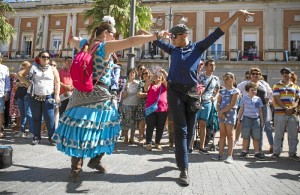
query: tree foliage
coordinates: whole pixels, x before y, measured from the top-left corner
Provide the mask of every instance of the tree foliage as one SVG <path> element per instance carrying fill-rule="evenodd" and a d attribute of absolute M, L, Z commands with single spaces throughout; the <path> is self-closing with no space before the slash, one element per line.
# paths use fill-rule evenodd
<path fill-rule="evenodd" d="M 11 13 L 15 13 L 14 9 L 13 8 L 10 4 L 3 2 L 3 0 L 0 0 L 0 41 L 4 43 L 7 43 L 10 39 L 11 37 L 15 35 L 15 31 L 12 25 L 8 22 L 7 15 L 7 14 Z"/>
<path fill-rule="evenodd" d="M 95 27 L 101 23 L 103 16 L 109 15 L 115 18 L 116 23 L 115 27 L 118 33 L 123 35 L 124 39 L 129 36 L 130 28 L 130 16 L 131 0 L 93 0 L 94 4 L 93 8 L 85 12 L 85 18 L 92 18 L 93 22 L 88 26 L 88 30 L 90 31 Z M 153 24 L 152 23 L 152 16 L 150 7 L 144 5 L 139 1 L 136 2 L 136 7 L 135 30 L 142 29 L 149 30 Z"/>

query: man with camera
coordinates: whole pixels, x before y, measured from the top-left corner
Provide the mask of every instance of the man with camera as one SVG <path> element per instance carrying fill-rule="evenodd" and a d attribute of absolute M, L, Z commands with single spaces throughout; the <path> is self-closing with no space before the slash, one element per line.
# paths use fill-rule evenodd
<path fill-rule="evenodd" d="M 206 154 L 208 155 L 210 153 L 205 149 L 206 129 L 206 120 L 207 122 L 214 103 L 218 94 L 220 87 L 220 82 L 218 77 L 212 74 L 215 70 L 215 61 L 213 60 L 208 60 L 205 64 L 205 72 L 201 73 L 198 80 L 199 84 L 201 85 L 203 89 L 201 94 L 202 104 L 202 109 L 197 112 L 196 117 L 199 124 L 199 129 L 200 140 L 199 153 Z"/>

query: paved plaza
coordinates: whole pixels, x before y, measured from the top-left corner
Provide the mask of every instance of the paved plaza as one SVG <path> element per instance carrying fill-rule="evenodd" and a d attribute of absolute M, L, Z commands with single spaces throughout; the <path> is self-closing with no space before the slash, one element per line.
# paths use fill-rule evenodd
<path fill-rule="evenodd" d="M 7 137 L 0 140 L 0 145 L 8 145 L 13 147 L 13 165 L 6 169 L 0 169 L 0 194 L 20 194 L 24 195 L 28 194 L 33 195 L 40 194 L 47 195 L 76 193 L 81 194 L 149 194 L 153 195 L 158 194 L 270 194 L 300 194 L 300 162 L 296 162 L 288 158 L 287 147 L 287 137 L 285 137 L 284 147 L 284 151 L 278 161 L 272 160 L 267 152 L 268 148 L 266 136 L 264 146 L 267 160 L 259 162 L 254 160 L 253 155 L 246 159 L 241 160 L 237 157 L 241 151 L 241 146 L 236 147 L 234 151 L 234 164 L 227 164 L 221 161 L 211 161 L 213 151 L 211 155 L 206 155 L 200 154 L 196 151 L 189 155 L 189 172 L 191 181 L 189 187 L 182 187 L 176 183 L 180 172 L 176 168 L 174 156 L 174 149 L 168 147 L 167 135 L 164 133 L 163 146 L 163 151 L 154 150 L 150 152 L 146 151 L 145 147 L 134 145 L 126 145 L 120 141 L 117 145 L 115 154 L 111 155 L 106 155 L 103 160 L 103 164 L 107 166 L 109 172 L 105 174 L 99 174 L 90 169 L 86 166 L 88 159 L 84 161 L 83 171 L 81 175 L 82 182 L 76 184 L 69 182 L 68 177 L 70 170 L 70 158 L 57 151 L 55 147 L 47 145 L 47 138 L 43 139 L 41 144 L 36 146 L 30 145 L 31 140 L 13 137 L 14 133 L 7 129 Z M 300 154 L 300 143 L 297 150 Z"/>

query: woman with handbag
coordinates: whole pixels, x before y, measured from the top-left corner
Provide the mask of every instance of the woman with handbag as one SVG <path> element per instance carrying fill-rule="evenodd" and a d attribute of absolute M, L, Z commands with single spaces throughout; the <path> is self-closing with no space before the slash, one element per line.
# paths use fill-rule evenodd
<path fill-rule="evenodd" d="M 33 131 L 32 126 L 33 128 L 32 119 L 32 115 L 31 110 L 29 106 L 29 103 L 27 95 L 27 88 L 26 84 L 20 81 L 16 82 L 16 84 L 17 87 L 14 98 L 18 106 L 19 111 L 20 115 L 20 132 L 14 137 L 20 137 L 31 138 L 35 137 L 33 135 Z M 20 67 L 20 71 L 21 71 L 30 66 L 31 66 L 31 63 L 27 61 L 23 61 Z M 26 127 L 26 123 L 28 123 L 29 129 L 29 133 L 27 136 L 25 132 Z"/>
<path fill-rule="evenodd" d="M 40 143 L 41 139 L 41 131 L 42 115 L 46 123 L 47 128 L 48 132 L 48 137 L 49 145 L 54 146 L 54 143 L 51 138 L 55 130 L 54 111 L 55 105 L 58 105 L 60 102 L 59 94 L 60 86 L 60 81 L 58 72 L 56 68 L 49 65 L 50 58 L 50 54 L 46 51 L 41 51 L 38 55 L 35 61 L 32 65 L 27 67 L 22 70 L 17 74 L 17 78 L 22 82 L 28 87 L 27 94 L 28 92 L 29 105 L 32 112 L 33 128 L 33 132 L 34 136 L 33 138 L 32 145 L 36 145 Z M 28 75 L 29 80 L 26 79 Z"/>
<path fill-rule="evenodd" d="M 166 79 L 168 75 L 164 69 L 160 69 L 156 69 L 154 76 L 149 80 L 145 84 L 144 88 L 147 93 L 146 105 L 145 106 L 146 126 L 147 124 L 146 131 L 146 145 L 147 143 L 146 150 L 148 151 L 152 151 L 152 139 L 154 128 L 156 128 L 155 145 L 156 150 L 162 150 L 160 142 L 162 137 L 164 128 L 168 114 L 167 93 L 167 83 Z"/>
<path fill-rule="evenodd" d="M 147 94 L 144 87 L 146 82 L 151 78 L 152 74 L 150 70 L 148 69 L 144 69 L 142 72 L 141 77 L 142 79 L 139 84 L 139 89 L 137 93 L 137 97 L 139 98 L 138 108 L 137 106 L 136 120 L 138 121 L 139 139 L 139 145 L 141 145 L 141 147 L 144 143 L 144 134 L 146 125 L 145 118 L 145 106 L 146 102 Z"/>

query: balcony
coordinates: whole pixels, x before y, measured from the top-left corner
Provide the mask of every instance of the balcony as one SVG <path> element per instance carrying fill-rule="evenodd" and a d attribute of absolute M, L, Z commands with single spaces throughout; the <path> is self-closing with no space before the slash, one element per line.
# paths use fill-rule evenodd
<path fill-rule="evenodd" d="M 300 52 L 294 52 L 287 51 L 270 49 L 270 50 L 257 51 L 254 53 L 250 54 L 246 51 L 239 50 L 221 51 L 215 52 L 207 51 L 205 56 L 202 58 L 206 60 L 210 59 L 214 59 L 216 61 L 267 61 L 271 62 L 284 61 L 300 61 Z M 135 59 L 140 61 L 141 60 L 168 60 L 168 54 L 160 50 L 156 51 L 152 50 L 145 50 L 135 49 L 135 55 L 136 53 Z M 38 55 L 42 50 L 36 50 L 31 54 L 26 51 L 0 51 L 4 59 L 9 60 L 20 60 L 31 59 Z M 73 56 L 73 49 L 63 49 L 61 50 L 48 50 L 51 58 L 57 59 L 61 58 L 65 58 L 67 56 Z M 128 48 L 124 50 L 116 52 L 119 59 L 127 59 Z"/>

